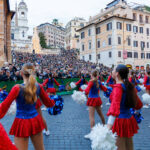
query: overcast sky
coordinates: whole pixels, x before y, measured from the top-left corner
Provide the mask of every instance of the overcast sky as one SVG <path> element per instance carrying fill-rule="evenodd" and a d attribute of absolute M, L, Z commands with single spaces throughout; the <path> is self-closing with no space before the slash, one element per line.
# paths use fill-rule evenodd
<path fill-rule="evenodd" d="M 62 22 L 64 25 L 65 26 L 67 22 L 76 16 L 85 18 L 87 21 L 89 18 L 89 16 L 92 16 L 100 12 L 101 9 L 106 7 L 107 4 L 113 0 L 23 0 L 27 3 L 29 11 L 28 13 L 29 23 L 29 27 L 32 28 L 39 25 L 39 24 L 47 22 L 51 23 L 53 19 L 54 18 L 56 18 L 60 21 L 58 22 Z M 142 4 L 145 4 L 150 6 L 150 0 L 127 0 L 127 2 L 134 2 Z M 10 0 L 10 6 L 12 10 L 14 10 L 16 1 L 18 3 L 22 0 Z"/>

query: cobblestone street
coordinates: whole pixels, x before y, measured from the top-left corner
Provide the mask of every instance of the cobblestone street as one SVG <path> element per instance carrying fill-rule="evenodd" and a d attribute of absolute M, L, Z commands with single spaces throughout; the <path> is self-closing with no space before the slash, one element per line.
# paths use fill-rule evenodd
<path fill-rule="evenodd" d="M 47 121 L 48 127 L 50 131 L 50 136 L 45 136 L 44 134 L 44 138 L 45 150 L 91 150 L 91 146 L 89 140 L 84 139 L 84 135 L 90 132 L 90 127 L 87 108 L 85 105 L 81 105 L 77 104 L 72 100 L 71 96 L 64 96 L 64 101 L 65 101 L 63 113 L 61 115 L 55 116 L 50 116 L 45 110 L 43 113 L 44 116 Z M 149 115 L 150 113 L 150 109 L 143 109 L 142 113 L 144 117 L 144 120 L 140 126 L 139 134 L 135 135 L 134 140 L 135 150 L 150 150 L 150 141 L 149 143 L 150 137 L 150 128 L 147 126 L 150 126 L 150 119 Z M 7 131 L 8 133 L 14 119 L 14 116 L 5 116 L 1 121 L 1 122 Z M 105 114 L 105 118 L 109 106 L 106 106 L 107 99 L 103 98 L 103 96 L 102 95 L 103 105 L 103 113 Z M 31 141 L 29 145 L 29 150 L 33 150 L 34 149 L 31 143 Z M 100 120 L 96 113 L 96 122 L 97 124 Z M 13 138 L 11 135 L 11 139 L 13 140 Z"/>

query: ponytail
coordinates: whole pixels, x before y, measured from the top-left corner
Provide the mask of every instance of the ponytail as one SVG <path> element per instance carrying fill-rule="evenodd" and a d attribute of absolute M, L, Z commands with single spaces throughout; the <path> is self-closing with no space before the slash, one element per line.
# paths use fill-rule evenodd
<path fill-rule="evenodd" d="M 33 65 L 29 63 L 28 63 L 24 65 L 22 69 L 22 71 L 27 80 L 27 82 L 23 88 L 24 92 L 24 96 L 26 103 L 31 104 L 35 103 L 37 100 L 37 95 L 36 93 L 37 89 L 36 84 L 36 80 L 34 76 L 35 69 Z"/>
<path fill-rule="evenodd" d="M 136 104 L 136 93 L 134 85 L 130 82 L 129 81 L 128 79 L 125 79 L 124 82 L 126 89 L 126 99 L 125 104 L 127 108 L 135 108 Z"/>
<path fill-rule="evenodd" d="M 36 102 L 37 101 L 37 97 L 36 93 L 37 89 L 36 84 L 36 80 L 32 74 L 31 76 L 30 74 L 29 79 L 24 88 L 24 95 L 25 99 L 28 104 L 32 104 Z"/>

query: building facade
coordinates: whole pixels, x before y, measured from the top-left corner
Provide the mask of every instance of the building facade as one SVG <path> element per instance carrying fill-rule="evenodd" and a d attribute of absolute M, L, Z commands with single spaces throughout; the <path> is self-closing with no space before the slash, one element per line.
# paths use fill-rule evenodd
<path fill-rule="evenodd" d="M 39 25 L 37 28 L 38 35 L 41 31 L 43 33 L 46 39 L 46 43 L 48 47 L 53 48 L 64 48 L 65 46 L 65 34 L 66 34 L 65 30 L 62 26 L 55 24 L 46 23 Z"/>
<path fill-rule="evenodd" d="M 12 50 L 17 50 L 22 51 L 31 50 L 32 48 L 32 38 L 28 33 L 29 29 L 28 24 L 28 9 L 27 4 L 23 1 L 25 0 L 21 0 L 21 1 L 17 7 L 17 3 L 16 6 L 16 13 L 13 20 L 12 19 L 11 26 L 11 40 L 12 40 L 11 42 Z"/>
<path fill-rule="evenodd" d="M 102 63 L 105 65 L 110 67 L 115 66 L 121 63 L 126 65 L 131 68 L 138 69 L 143 69 L 149 66 L 150 62 L 150 11 L 149 7 L 141 5 L 133 5 L 128 4 L 123 0 L 115 0 L 108 4 L 105 10 L 101 10 L 101 13 L 89 19 L 88 25 L 78 30 L 80 34 L 80 59 L 88 60 L 94 62 L 98 63 Z"/>
<path fill-rule="evenodd" d="M 11 64 L 11 31 L 10 33 L 11 27 L 11 20 L 14 14 L 14 12 L 10 11 L 10 9 L 9 0 L 0 0 L 0 66 L 3 66 L 4 61 L 5 62 L 10 62 Z"/>
<path fill-rule="evenodd" d="M 77 30 L 85 26 L 86 24 L 86 20 L 82 18 L 76 17 L 75 18 L 68 22 L 65 28 L 66 28 L 66 38 L 65 36 L 66 48 L 67 50 L 74 49 L 79 49 L 79 32 L 77 32 Z"/>

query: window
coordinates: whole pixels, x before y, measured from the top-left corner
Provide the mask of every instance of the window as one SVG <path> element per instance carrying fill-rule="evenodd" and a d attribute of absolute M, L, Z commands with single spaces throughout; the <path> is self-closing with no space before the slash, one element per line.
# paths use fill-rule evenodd
<path fill-rule="evenodd" d="M 133 13 L 133 20 L 136 21 L 137 20 L 136 15 L 137 14 Z"/>
<path fill-rule="evenodd" d="M 148 23 L 149 23 L 149 16 L 146 16 L 145 18 L 145 22 Z"/>
<path fill-rule="evenodd" d="M 131 24 L 126 24 L 126 29 L 127 31 L 131 31 Z"/>
<path fill-rule="evenodd" d="M 82 56 L 83 61 L 84 60 L 84 56 Z"/>
<path fill-rule="evenodd" d="M 137 26 L 133 26 L 133 31 L 134 33 L 138 33 L 138 27 Z"/>
<path fill-rule="evenodd" d="M 108 40 L 108 45 L 112 45 L 111 37 L 109 37 Z"/>
<path fill-rule="evenodd" d="M 81 39 L 84 39 L 85 37 L 85 33 L 83 31 L 81 34 Z"/>
<path fill-rule="evenodd" d="M 82 23 L 80 23 L 80 27 L 84 27 L 84 24 Z"/>
<path fill-rule="evenodd" d="M 99 27 L 97 28 L 96 29 L 96 34 L 100 34 L 100 27 Z"/>
<path fill-rule="evenodd" d="M 22 37 L 25 37 L 25 32 L 23 30 L 22 35 Z"/>
<path fill-rule="evenodd" d="M 141 50 L 144 50 L 145 46 L 145 42 L 141 41 Z"/>
<path fill-rule="evenodd" d="M 121 37 L 118 37 L 118 44 L 121 45 Z"/>
<path fill-rule="evenodd" d="M 117 29 L 120 29 L 121 31 L 122 27 L 122 23 L 121 22 L 117 22 Z"/>
<path fill-rule="evenodd" d="M 107 26 L 107 31 L 112 30 L 112 22 L 110 23 L 108 23 Z"/>
<path fill-rule="evenodd" d="M 91 29 L 89 29 L 88 32 L 88 36 L 91 36 Z"/>
<path fill-rule="evenodd" d="M 134 58 L 138 58 L 138 52 L 134 52 Z"/>
<path fill-rule="evenodd" d="M 11 34 L 11 39 L 14 40 L 14 33 Z"/>
<path fill-rule="evenodd" d="M 25 13 L 23 12 L 21 12 L 21 16 L 24 17 L 25 17 Z"/>
<path fill-rule="evenodd" d="M 141 23 L 143 23 L 143 15 L 139 15 L 140 24 Z"/>
<path fill-rule="evenodd" d="M 89 41 L 89 50 L 91 50 L 91 41 Z"/>
<path fill-rule="evenodd" d="M 109 53 L 109 58 L 113 57 L 112 56 L 112 53 L 110 51 Z"/>
<path fill-rule="evenodd" d="M 147 55 L 147 57 L 145 58 L 150 59 L 150 53 L 147 53 L 146 57 Z"/>
<path fill-rule="evenodd" d="M 149 28 L 146 29 L 147 36 L 149 36 Z"/>
<path fill-rule="evenodd" d="M 100 48 L 100 40 L 98 40 L 97 43 L 97 48 Z"/>
<path fill-rule="evenodd" d="M 82 44 L 82 51 L 84 51 L 84 44 Z"/>
<path fill-rule="evenodd" d="M 121 57 L 121 51 L 118 51 L 118 57 Z"/>
<path fill-rule="evenodd" d="M 127 56 L 128 58 L 132 58 L 132 52 L 127 52 Z"/>
<path fill-rule="evenodd" d="M 91 54 L 90 56 L 89 54 L 89 60 L 93 59 L 92 58 Z"/>
<path fill-rule="evenodd" d="M 149 48 L 149 42 L 147 42 L 147 48 Z"/>
<path fill-rule="evenodd" d="M 128 46 L 131 46 L 131 39 L 132 38 L 128 37 L 127 42 L 128 42 Z"/>
<path fill-rule="evenodd" d="M 133 41 L 133 45 L 134 47 L 138 47 L 138 41 Z"/>
<path fill-rule="evenodd" d="M 143 33 L 143 27 L 140 27 L 140 33 Z"/>
<path fill-rule="evenodd" d="M 141 53 L 141 59 L 145 59 L 145 53 Z"/>
<path fill-rule="evenodd" d="M 100 54 L 97 55 L 98 59 L 100 59 Z"/>

